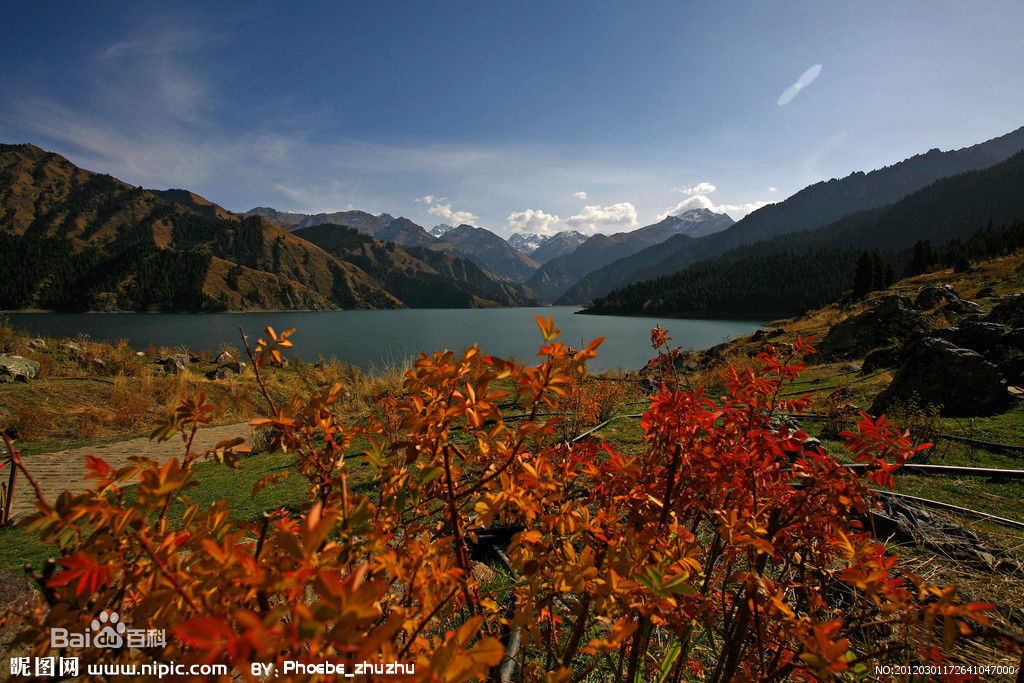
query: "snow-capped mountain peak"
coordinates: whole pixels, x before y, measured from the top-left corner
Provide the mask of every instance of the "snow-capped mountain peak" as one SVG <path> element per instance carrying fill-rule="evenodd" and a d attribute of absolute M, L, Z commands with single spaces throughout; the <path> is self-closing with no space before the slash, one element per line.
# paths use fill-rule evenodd
<path fill-rule="evenodd" d="M 446 233 L 454 228 L 454 226 L 447 224 L 439 224 L 430 229 L 429 233 L 435 237 L 440 237 Z"/>

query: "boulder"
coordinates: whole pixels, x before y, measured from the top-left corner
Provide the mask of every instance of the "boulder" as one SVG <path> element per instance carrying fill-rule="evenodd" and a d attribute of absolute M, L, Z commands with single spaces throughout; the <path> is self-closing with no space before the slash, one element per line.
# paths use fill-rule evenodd
<path fill-rule="evenodd" d="M 27 359 L 19 355 L 6 354 L 0 354 L 0 382 L 8 383 L 17 381 L 26 382 L 35 377 L 40 367 L 40 362 Z"/>
<path fill-rule="evenodd" d="M 861 368 L 862 374 L 869 374 L 879 369 L 896 367 L 898 364 L 900 347 L 896 346 L 877 349 L 870 352 L 865 358 Z"/>
<path fill-rule="evenodd" d="M 910 501 L 906 501 L 890 496 L 881 496 L 881 507 L 870 512 L 871 522 L 865 526 L 881 541 L 888 541 L 902 545 L 922 546 L 948 558 L 968 564 L 976 568 L 1004 575 L 1024 576 L 1024 568 L 1012 553 L 987 541 L 965 527 L 951 522 Z"/>
<path fill-rule="evenodd" d="M 1024 354 L 1016 352 L 1000 360 L 998 367 L 1009 384 L 1019 386 L 1024 385 Z"/>
<path fill-rule="evenodd" d="M 946 314 L 961 315 L 973 315 L 982 313 L 982 307 L 975 302 L 964 299 L 949 301 L 942 309 Z"/>
<path fill-rule="evenodd" d="M 218 364 L 222 364 L 230 362 L 235 360 L 233 355 L 227 351 L 223 351 L 216 357 L 215 362 Z"/>
<path fill-rule="evenodd" d="M 871 308 L 861 314 L 845 320 L 833 326 L 817 347 L 815 362 L 826 362 L 834 360 L 849 360 L 862 358 L 876 348 L 894 346 L 928 330 L 923 314 L 909 307 L 909 298 L 901 295 L 889 295 L 880 298 Z"/>
<path fill-rule="evenodd" d="M 46 347 L 46 342 L 41 338 L 36 338 L 29 341 L 27 346 L 32 349 L 38 349 Z"/>
<path fill-rule="evenodd" d="M 182 353 L 162 357 L 158 362 L 162 367 L 165 374 L 177 374 L 185 370 L 189 364 L 190 358 L 188 354 Z"/>
<path fill-rule="evenodd" d="M 1001 344 L 1006 332 L 1005 326 L 995 323 L 972 320 L 965 320 L 955 327 L 934 330 L 931 334 L 936 337 L 944 339 L 959 347 L 972 350 L 987 357 Z"/>
<path fill-rule="evenodd" d="M 1001 341 L 1002 346 L 1010 350 L 1024 351 L 1024 327 L 1018 327 L 1011 330 L 1004 335 Z"/>
<path fill-rule="evenodd" d="M 81 353 L 82 347 L 78 343 L 69 341 L 61 344 L 61 348 L 66 351 L 76 354 Z"/>
<path fill-rule="evenodd" d="M 870 410 L 875 414 L 884 413 L 897 403 L 925 403 L 941 406 L 941 415 L 960 417 L 995 414 L 1006 409 L 1010 402 L 1006 380 L 998 368 L 974 351 L 958 347 L 946 340 L 934 337 L 924 337 L 907 345 L 900 353 L 900 366 L 888 388 L 878 395 Z"/>
<path fill-rule="evenodd" d="M 930 310 L 945 301 L 950 303 L 962 299 L 958 292 L 950 285 L 945 285 L 924 287 L 919 293 L 914 302 L 914 307 L 920 310 Z"/>
<path fill-rule="evenodd" d="M 990 287 L 985 287 L 976 294 L 975 298 L 984 299 L 996 299 L 1001 298 L 997 292 L 994 288 Z"/>
<path fill-rule="evenodd" d="M 998 303 L 985 318 L 986 321 L 1004 324 L 1013 327 L 1024 327 L 1024 292 L 1005 299 Z"/>
<path fill-rule="evenodd" d="M 206 378 L 212 380 L 223 380 L 235 374 L 241 374 L 246 367 L 245 363 L 235 361 L 235 362 L 226 363 L 220 366 L 206 374 Z"/>

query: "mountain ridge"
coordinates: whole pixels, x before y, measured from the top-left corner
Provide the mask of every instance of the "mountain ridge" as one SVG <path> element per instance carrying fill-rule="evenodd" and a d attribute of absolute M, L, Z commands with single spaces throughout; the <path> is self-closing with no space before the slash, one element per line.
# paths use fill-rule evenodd
<path fill-rule="evenodd" d="M 590 237 L 571 252 L 551 260 L 543 265 L 526 281 L 526 285 L 543 299 L 550 301 L 558 300 L 567 288 L 586 275 L 622 257 L 663 242 L 670 237 L 694 229 L 701 223 L 710 223 L 709 230 L 719 225 L 730 226 L 735 222 L 725 214 L 706 213 L 694 214 L 701 219 L 696 221 L 677 216 L 667 216 L 655 223 L 635 230 L 607 235 L 599 234 Z"/>
<path fill-rule="evenodd" d="M 1024 149 L 1024 126 L 1003 135 L 963 148 L 942 152 L 936 148 L 870 172 L 857 171 L 839 179 L 835 178 L 811 184 L 782 201 L 758 209 L 725 230 L 692 241 L 667 244 L 659 259 L 652 259 L 652 252 L 625 255 L 583 276 L 566 288 L 560 302 L 582 303 L 628 284 L 671 274 L 689 265 L 742 246 L 785 234 L 821 227 L 855 213 L 888 205 L 938 180 L 960 173 L 984 169 L 1003 161 Z"/>
<path fill-rule="evenodd" d="M 407 305 L 353 263 L 340 259 L 261 215 L 237 215 L 187 190 L 149 190 L 79 168 L 63 157 L 31 145 L 0 145 L 0 308 L 47 308 L 65 310 L 320 310 L 340 308 L 401 308 Z M 529 295 L 497 281 L 485 284 L 477 273 L 451 262 L 448 269 L 469 272 L 477 284 L 446 284 L 451 290 L 463 293 L 460 305 L 517 305 Z M 397 220 L 384 215 L 373 218 L 393 223 Z M 447 277 L 438 272 L 433 285 Z"/>
<path fill-rule="evenodd" d="M 670 275 L 628 284 L 590 302 L 587 312 L 615 314 L 650 313 L 680 315 L 715 313 L 725 315 L 788 315 L 805 308 L 814 308 L 840 296 L 854 281 L 855 262 L 867 250 L 879 250 L 883 262 L 895 267 L 896 275 L 909 264 L 913 247 L 922 242 L 946 248 L 967 258 L 977 258 L 976 252 L 991 250 L 999 238 L 988 225 L 1008 225 L 1007 230 L 1019 230 L 1024 212 L 1024 150 L 990 167 L 943 178 L 887 206 L 850 215 L 816 229 L 787 234 L 741 246 L 709 259 L 704 259 Z"/>

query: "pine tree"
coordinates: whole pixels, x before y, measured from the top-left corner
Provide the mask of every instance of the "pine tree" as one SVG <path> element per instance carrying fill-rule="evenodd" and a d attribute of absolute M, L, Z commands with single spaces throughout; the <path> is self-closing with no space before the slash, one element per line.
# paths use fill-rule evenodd
<path fill-rule="evenodd" d="M 873 261 L 870 253 L 865 251 L 861 255 L 857 261 L 854 279 L 853 294 L 856 298 L 861 298 L 873 289 L 874 275 Z"/>

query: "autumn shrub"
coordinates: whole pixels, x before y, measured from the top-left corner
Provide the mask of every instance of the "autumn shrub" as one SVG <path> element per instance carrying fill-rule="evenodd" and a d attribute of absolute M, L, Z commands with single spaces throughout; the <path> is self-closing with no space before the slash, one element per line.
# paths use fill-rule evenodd
<path fill-rule="evenodd" d="M 10 327 L 8 317 L 5 315 L 0 315 L 0 351 L 6 351 L 14 338 L 16 338 L 16 332 Z"/>
<path fill-rule="evenodd" d="M 190 446 L 213 410 L 202 393 L 186 400 L 154 431 L 154 439 L 182 438 L 184 456 L 159 465 L 141 458 L 116 471 L 99 458 L 87 459 L 91 490 L 38 500 L 30 528 L 61 548 L 56 568 L 38 578 L 45 601 L 27 613 L 3 617 L 22 620 L 15 644 L 40 657 L 48 653 L 50 627 L 83 630 L 100 609 L 117 610 L 136 628 L 168 628 L 163 646 L 73 651 L 84 662 L 226 663 L 242 679 L 252 679 L 250 663 L 316 662 L 402 662 L 416 665 L 410 680 L 516 679 L 533 681 L 608 680 L 777 680 L 869 675 L 868 663 L 917 661 L 943 656 L 971 621 L 985 625 L 985 604 L 960 604 L 953 589 L 939 589 L 899 572 L 898 561 L 860 530 L 857 519 L 874 505 L 868 484 L 889 485 L 894 471 L 919 449 L 890 424 L 865 417 L 844 438 L 852 459 L 868 466 L 857 475 L 818 450 L 802 452 L 803 434 L 769 422 L 773 411 L 803 411 L 805 400 L 779 400 L 780 386 L 798 375 L 801 339 L 786 354 L 767 346 L 760 368 L 729 371 L 723 402 L 684 388 L 667 371 L 643 418 L 645 449 L 628 455 L 607 444 L 568 445 L 558 438 L 557 410 L 601 340 L 571 354 L 559 341 L 552 321 L 538 319 L 544 340 L 537 366 L 514 365 L 476 350 L 420 355 L 396 394 L 394 436 L 378 415 L 361 424 L 338 418 L 340 383 L 304 397 L 275 402 L 260 371 L 292 343 L 269 327 L 250 354 L 268 409 L 252 426 L 273 430 L 273 445 L 296 455 L 294 468 L 269 475 L 254 486 L 252 495 L 286 477 L 303 477 L 310 485 L 309 503 L 299 510 L 267 510 L 261 520 L 235 520 L 224 502 L 201 507 L 188 501 L 202 458 L 232 466 L 247 447 L 237 438 L 198 454 Z M 503 529 L 507 535 L 493 549 L 507 581 L 481 583 L 472 558 Z M 374 469 L 373 485 L 354 490 L 349 481 L 353 460 Z M 656 329 L 652 338 L 662 357 L 670 354 L 664 330 Z M 501 404 L 527 410 L 526 418 L 506 421 Z M 177 524 L 167 516 L 172 503 L 184 510 Z M 359 454 L 351 452 L 355 439 L 369 445 Z"/>
<path fill-rule="evenodd" d="M 893 421 L 907 430 L 911 439 L 917 443 L 930 443 L 936 441 L 942 430 L 941 421 L 941 406 L 921 399 L 915 393 L 894 403 L 888 412 Z"/>
<path fill-rule="evenodd" d="M 843 432 L 847 431 L 858 412 L 856 408 L 851 402 L 853 398 L 853 391 L 840 382 L 825 398 L 821 411 L 822 438 L 835 439 Z"/>
<path fill-rule="evenodd" d="M 22 440 L 32 440 L 40 437 L 45 431 L 47 427 L 47 415 L 36 406 L 25 402 L 14 402 L 10 407 L 2 427 Z"/>

